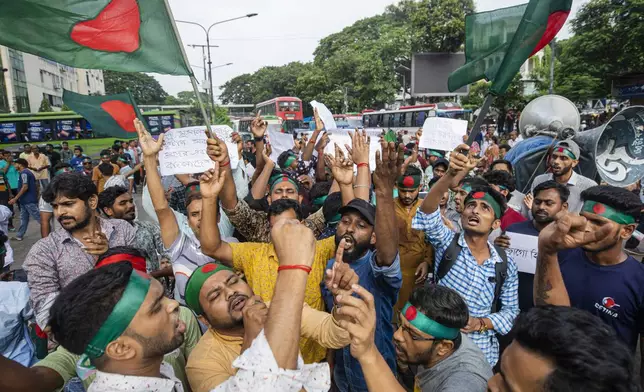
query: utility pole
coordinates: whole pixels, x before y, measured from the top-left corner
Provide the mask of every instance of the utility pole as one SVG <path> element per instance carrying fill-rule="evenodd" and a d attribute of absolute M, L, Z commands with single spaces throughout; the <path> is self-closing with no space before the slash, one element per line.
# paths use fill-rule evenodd
<path fill-rule="evenodd" d="M 345 87 L 344 90 L 344 112 L 345 114 L 349 112 L 348 105 L 348 87 Z"/>
<path fill-rule="evenodd" d="M 549 90 L 549 94 L 553 94 L 554 92 L 554 82 L 555 60 L 555 54 L 556 42 L 556 38 L 553 38 L 550 44 L 551 49 L 550 70 L 550 79 Z"/>

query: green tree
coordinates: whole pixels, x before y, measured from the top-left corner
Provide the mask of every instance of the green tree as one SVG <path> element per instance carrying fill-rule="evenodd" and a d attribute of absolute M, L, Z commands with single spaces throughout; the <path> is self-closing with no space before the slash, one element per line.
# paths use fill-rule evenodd
<path fill-rule="evenodd" d="M 168 95 L 156 79 L 153 77 L 143 73 L 128 73 L 112 71 L 103 71 L 106 94 L 113 94 L 124 93 L 129 89 L 137 104 L 163 104 Z"/>
<path fill-rule="evenodd" d="M 40 105 L 39 112 L 52 112 L 53 110 L 48 99 L 44 98 L 43 98 Z"/>
<path fill-rule="evenodd" d="M 254 100 L 251 85 L 253 82 L 253 75 L 249 74 L 243 74 L 230 80 L 220 87 L 222 91 L 219 98 L 224 104 L 236 103 L 239 104 L 254 104 L 259 102 Z"/>
<path fill-rule="evenodd" d="M 66 104 L 62 104 L 64 105 L 62 106 L 61 111 L 72 111 L 71 107 L 70 109 Z"/>

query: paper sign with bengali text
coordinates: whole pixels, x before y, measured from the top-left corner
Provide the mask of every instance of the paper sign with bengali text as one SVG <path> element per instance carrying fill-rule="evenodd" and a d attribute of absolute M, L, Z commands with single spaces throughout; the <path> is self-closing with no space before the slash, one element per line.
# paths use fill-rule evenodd
<path fill-rule="evenodd" d="M 198 127 L 172 129 L 164 134 L 163 148 L 159 153 L 159 159 L 161 175 L 165 176 L 179 174 L 191 174 L 204 172 L 214 167 L 213 162 L 208 156 L 206 152 L 206 141 L 207 137 L 204 131 Z"/>
<path fill-rule="evenodd" d="M 519 272 L 534 274 L 536 269 L 536 265 L 538 245 L 538 237 L 534 236 L 510 232 L 506 232 L 506 234 L 510 239 L 510 248 L 506 249 L 507 255 L 513 259 L 518 267 Z"/>
<path fill-rule="evenodd" d="M 467 132 L 468 121 L 462 120 L 434 117 L 430 117 L 425 120 L 422 136 L 419 144 L 419 148 L 431 149 L 443 151 L 452 151 L 459 145 L 463 143 L 463 137 Z"/>

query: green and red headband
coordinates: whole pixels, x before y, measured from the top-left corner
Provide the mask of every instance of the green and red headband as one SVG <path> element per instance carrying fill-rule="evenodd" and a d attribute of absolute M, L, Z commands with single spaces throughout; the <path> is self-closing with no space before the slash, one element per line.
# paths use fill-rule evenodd
<path fill-rule="evenodd" d="M 62 168 L 55 172 L 54 175 L 59 175 L 71 172 L 72 171 L 71 168 L 64 167 L 66 168 Z"/>
<path fill-rule="evenodd" d="M 123 334 L 135 316 L 145 299 L 151 284 L 149 276 L 145 274 L 133 269 L 127 285 L 121 298 L 117 303 L 105 322 L 102 325 L 97 333 L 93 337 L 85 349 L 84 354 L 88 357 L 93 359 L 101 357 L 105 352 L 106 346 Z"/>
<path fill-rule="evenodd" d="M 322 195 L 324 196 L 320 196 L 314 199 L 313 198 L 312 204 L 317 207 L 319 207 L 323 206 L 325 202 L 328 197 L 328 195 Z"/>
<path fill-rule="evenodd" d="M 280 168 L 284 169 L 289 168 L 292 164 L 294 162 L 297 160 L 297 156 L 295 155 L 289 155 L 289 157 L 285 160 L 284 165 Z"/>
<path fill-rule="evenodd" d="M 222 270 L 234 271 L 232 269 L 222 264 L 212 263 L 208 263 L 194 270 L 186 284 L 185 295 L 186 305 L 198 315 L 202 315 L 203 311 L 199 301 L 199 294 L 201 289 L 208 278 Z"/>
<path fill-rule="evenodd" d="M 408 301 L 402 311 L 403 317 L 413 326 L 420 331 L 437 339 L 452 340 L 457 338 L 460 332 L 458 328 L 451 328 L 443 325 L 431 319 L 421 312 L 414 306 L 410 303 Z"/>
<path fill-rule="evenodd" d="M 476 192 L 470 192 L 466 198 L 464 203 L 467 205 L 468 201 L 472 199 L 484 201 L 494 210 L 496 218 L 500 219 L 503 214 L 502 213 L 501 207 L 499 204 L 489 193 L 481 191 Z"/>
<path fill-rule="evenodd" d="M 422 175 L 406 175 L 408 176 L 403 175 L 403 176 L 398 177 L 397 185 L 399 189 L 416 189 L 421 186 L 422 179 Z"/>
<path fill-rule="evenodd" d="M 278 174 L 280 175 L 273 176 L 270 180 L 270 191 L 272 192 L 275 186 L 280 183 L 283 182 L 289 182 L 293 184 L 299 192 L 299 184 L 292 178 L 286 174 Z"/>
<path fill-rule="evenodd" d="M 587 200 L 583 203 L 582 212 L 590 213 L 598 215 L 606 218 L 616 223 L 623 225 L 627 225 L 636 223 L 635 218 L 617 210 L 607 205 L 598 202 Z"/>
<path fill-rule="evenodd" d="M 573 160 L 577 160 L 577 158 L 573 152 L 569 149 L 562 147 L 556 147 L 553 152 L 557 152 L 562 153 L 569 157 L 569 158 Z"/>

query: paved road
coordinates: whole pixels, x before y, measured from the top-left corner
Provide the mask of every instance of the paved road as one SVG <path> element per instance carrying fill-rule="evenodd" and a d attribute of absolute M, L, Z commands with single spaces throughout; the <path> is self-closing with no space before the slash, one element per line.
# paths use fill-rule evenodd
<path fill-rule="evenodd" d="M 30 220 L 27 232 L 22 242 L 12 240 L 11 243 L 14 253 L 14 262 L 11 268 L 14 269 L 20 269 L 31 247 L 41 238 L 40 233 L 40 226 L 37 222 Z M 145 213 L 141 207 L 141 195 L 137 193 L 134 197 L 137 208 L 139 220 L 149 220 L 149 216 Z M 18 229 L 20 221 L 19 216 L 14 216 L 14 225 Z M 60 225 L 54 219 L 53 226 L 53 230 L 60 228 Z M 11 238 L 15 237 L 15 233 L 9 233 L 9 237 Z"/>

